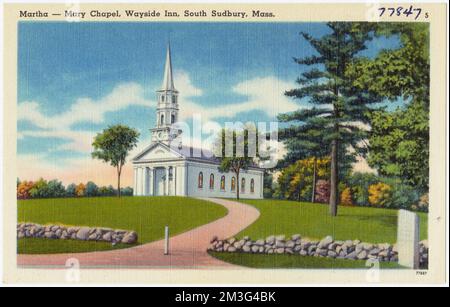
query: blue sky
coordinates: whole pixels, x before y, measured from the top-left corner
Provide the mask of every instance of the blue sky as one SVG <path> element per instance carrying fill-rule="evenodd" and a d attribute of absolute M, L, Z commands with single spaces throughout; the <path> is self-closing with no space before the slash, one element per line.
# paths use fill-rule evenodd
<path fill-rule="evenodd" d="M 91 136 L 111 124 L 123 123 L 141 130 L 141 145 L 147 145 L 150 139 L 149 129 L 155 124 L 155 92 L 161 85 L 167 41 L 170 37 L 175 84 L 180 93 L 180 106 L 183 119 L 187 120 L 195 112 L 200 112 L 205 120 L 214 120 L 221 124 L 226 121 L 273 121 L 278 113 L 294 110 L 302 104 L 283 97 L 284 91 L 294 86 L 294 81 L 304 68 L 294 63 L 292 58 L 311 55 L 314 51 L 299 35 L 299 31 L 305 31 L 316 37 L 328 33 L 327 25 L 320 23 L 94 23 L 20 22 L 19 26 L 18 87 L 19 118 L 18 125 L 19 136 L 17 146 L 19 157 L 40 165 L 39 169 L 32 171 L 26 162 L 19 176 L 35 178 L 40 171 L 45 178 L 57 177 L 59 168 L 68 173 L 72 166 L 89 165 Z M 364 55 L 373 56 L 383 48 L 398 47 L 398 41 L 395 37 L 389 39 L 381 38 L 372 42 Z"/>

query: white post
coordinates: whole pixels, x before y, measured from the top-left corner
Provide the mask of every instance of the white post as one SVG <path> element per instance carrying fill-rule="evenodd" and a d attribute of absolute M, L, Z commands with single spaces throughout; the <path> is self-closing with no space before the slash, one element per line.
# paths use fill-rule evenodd
<path fill-rule="evenodd" d="M 405 210 L 399 210 L 398 215 L 398 229 L 397 246 L 398 252 L 399 264 L 406 267 L 414 269 L 419 269 L 419 227 L 420 227 L 418 214 Z"/>
<path fill-rule="evenodd" d="M 164 251 L 164 255 L 168 255 L 169 253 L 169 227 L 167 226 L 165 226 L 165 240 Z"/>

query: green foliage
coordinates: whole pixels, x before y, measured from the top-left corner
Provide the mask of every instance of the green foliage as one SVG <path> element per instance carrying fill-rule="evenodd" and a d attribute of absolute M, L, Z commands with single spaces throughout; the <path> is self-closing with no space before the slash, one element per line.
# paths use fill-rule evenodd
<path fill-rule="evenodd" d="M 98 187 L 94 182 L 90 181 L 86 184 L 86 188 L 85 192 L 86 196 L 90 197 L 94 196 L 98 196 Z"/>
<path fill-rule="evenodd" d="M 35 182 L 29 193 L 31 198 L 45 198 L 49 197 L 48 185 L 47 181 L 42 178 L 39 179 L 39 180 Z"/>
<path fill-rule="evenodd" d="M 313 187 L 314 158 L 310 158 L 297 161 L 289 166 L 281 170 L 281 174 L 278 178 L 278 194 L 281 198 L 300 201 L 307 201 L 311 200 L 311 195 Z M 317 166 L 316 175 L 316 179 L 327 178 L 329 173 L 329 166 L 330 162 L 329 158 L 323 158 L 316 161 Z"/>
<path fill-rule="evenodd" d="M 346 185 L 350 188 L 354 204 L 358 206 L 370 206 L 371 202 L 369 199 L 369 193 L 370 187 L 381 184 L 389 186 L 389 191 L 382 200 L 372 201 L 375 206 L 379 206 L 384 208 L 399 209 L 404 209 L 427 212 L 426 206 L 424 206 L 420 209 L 418 209 L 419 199 L 419 192 L 414 187 L 404 184 L 400 179 L 378 176 L 373 174 L 361 173 L 356 173 L 347 178 Z"/>
<path fill-rule="evenodd" d="M 302 33 L 303 38 L 315 49 L 317 55 L 295 60 L 300 65 L 312 66 L 311 70 L 305 71 L 297 81 L 299 87 L 286 92 L 287 96 L 296 98 L 304 102 L 304 97 L 314 107 L 280 115 L 278 120 L 292 124 L 286 128 L 281 129 L 279 135 L 286 145 L 288 150 L 287 161 L 308 156 L 324 156 L 326 150 L 331 159 L 331 186 L 330 209 L 332 216 L 337 214 L 339 171 L 339 163 L 353 158 L 356 153 L 364 152 L 365 148 L 361 145 L 361 141 L 367 138 L 367 131 L 361 128 L 360 123 L 368 123 L 368 106 L 380 101 L 379 97 L 354 86 L 354 80 L 346 74 L 346 68 L 357 59 L 358 53 L 366 48 L 365 44 L 370 39 L 369 30 L 365 23 L 332 22 L 327 24 L 332 32 L 317 39 L 306 33 Z M 353 155 L 347 151 L 348 145 L 356 149 Z"/>
<path fill-rule="evenodd" d="M 255 161 L 259 154 L 258 137 L 254 139 L 250 138 L 250 132 L 256 136 L 259 136 L 257 130 L 252 130 L 252 127 L 244 127 L 243 131 L 231 130 L 222 129 L 216 141 L 214 148 L 215 156 L 219 158 L 220 164 L 218 168 L 220 172 L 233 172 L 236 176 L 236 198 L 239 199 L 240 195 L 240 182 L 239 177 L 241 172 L 248 169 L 250 167 L 255 165 Z M 252 149 L 256 150 L 253 156 L 252 154 Z M 232 150 L 227 149 L 231 144 Z"/>
<path fill-rule="evenodd" d="M 62 182 L 55 179 L 50 181 L 49 180 L 47 187 L 47 193 L 48 193 L 47 197 L 57 198 L 64 197 L 66 196 L 66 192 L 65 188 L 62 183 Z"/>
<path fill-rule="evenodd" d="M 370 151 L 368 155 L 368 161 L 371 166 L 376 168 L 381 175 L 386 176 L 393 176 L 401 178 L 405 183 L 416 187 L 422 192 L 428 191 L 429 171 L 429 117 L 422 104 L 417 102 L 411 102 L 406 108 L 400 109 L 393 112 L 380 111 L 372 113 L 372 129 L 369 140 L 370 144 Z"/>
<path fill-rule="evenodd" d="M 429 87 L 430 83 L 429 42 L 429 23 L 378 23 L 371 26 L 375 34 L 387 36 L 398 35 L 402 43 L 401 47 L 395 50 L 385 50 L 372 59 L 364 58 L 352 63 L 347 69 L 346 75 L 354 81 L 354 86 L 362 90 L 367 90 L 374 94 L 393 101 L 399 97 L 411 102 L 394 112 L 380 111 L 371 113 L 370 120 L 372 129 L 368 138 L 370 146 L 368 157 L 369 164 L 377 169 L 381 175 L 400 177 L 406 184 L 416 187 L 420 192 L 424 193 L 428 191 L 429 172 Z"/>
<path fill-rule="evenodd" d="M 75 197 L 76 195 L 76 184 L 74 183 L 72 183 L 68 185 L 66 189 L 66 196 L 69 197 Z"/>
<path fill-rule="evenodd" d="M 136 146 L 139 134 L 136 130 L 123 125 L 115 125 L 109 127 L 95 136 L 93 144 L 94 150 L 92 153 L 92 157 L 102 160 L 105 162 L 109 163 L 117 169 L 117 174 L 118 178 L 117 185 L 118 196 L 120 197 L 120 179 L 122 168 L 126 161 L 129 152 Z"/>

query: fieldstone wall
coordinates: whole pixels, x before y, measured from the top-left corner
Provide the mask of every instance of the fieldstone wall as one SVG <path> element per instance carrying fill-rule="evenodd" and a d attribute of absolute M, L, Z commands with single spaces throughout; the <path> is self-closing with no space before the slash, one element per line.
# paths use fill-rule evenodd
<path fill-rule="evenodd" d="M 31 223 L 19 223 L 17 226 L 17 239 L 26 238 L 38 238 L 57 239 L 66 240 L 97 241 L 116 243 L 133 244 L 137 242 L 138 236 L 135 231 L 121 230 L 115 230 L 107 228 L 72 227 L 68 227 L 56 225 L 45 225 L 47 226 Z"/>
<path fill-rule="evenodd" d="M 326 257 L 340 259 L 362 260 L 377 259 L 380 261 L 387 261 L 398 262 L 398 253 L 395 245 L 389 244 L 374 244 L 362 242 L 357 240 L 336 241 L 330 235 L 319 241 L 311 240 L 307 238 L 303 238 L 297 234 L 287 240 L 284 235 L 278 236 L 270 236 L 265 239 L 260 239 L 255 241 L 247 237 L 240 239 L 232 238 L 224 240 L 220 240 L 215 236 L 211 241 L 208 250 L 219 252 L 236 252 L 262 254 L 288 254 L 305 256 Z M 428 242 L 423 240 L 420 244 L 420 261 L 421 267 L 428 267 Z"/>

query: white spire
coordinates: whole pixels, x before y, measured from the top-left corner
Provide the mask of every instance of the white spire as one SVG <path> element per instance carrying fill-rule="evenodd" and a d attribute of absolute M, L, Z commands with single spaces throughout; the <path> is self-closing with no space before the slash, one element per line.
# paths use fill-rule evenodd
<path fill-rule="evenodd" d="M 165 66 L 164 77 L 162 86 L 162 90 L 172 91 L 176 91 L 175 90 L 173 79 L 172 68 L 171 58 L 170 43 L 168 43 Z"/>

